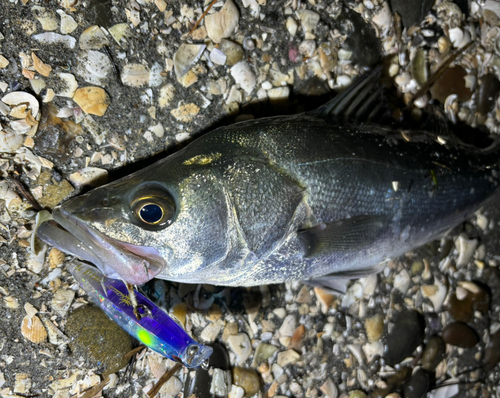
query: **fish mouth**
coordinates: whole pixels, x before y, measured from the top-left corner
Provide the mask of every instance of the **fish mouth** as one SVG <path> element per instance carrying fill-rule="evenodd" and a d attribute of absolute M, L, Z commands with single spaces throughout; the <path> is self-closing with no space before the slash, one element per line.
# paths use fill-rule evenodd
<path fill-rule="evenodd" d="M 58 249 L 83 259 L 92 263 L 98 267 L 104 275 L 111 278 L 120 279 L 132 284 L 141 285 L 152 279 L 166 267 L 166 262 L 155 248 L 130 244 L 110 238 L 90 226 L 60 206 L 53 209 L 53 217 L 55 221 L 47 221 L 40 225 L 37 232 L 40 239 Z"/>

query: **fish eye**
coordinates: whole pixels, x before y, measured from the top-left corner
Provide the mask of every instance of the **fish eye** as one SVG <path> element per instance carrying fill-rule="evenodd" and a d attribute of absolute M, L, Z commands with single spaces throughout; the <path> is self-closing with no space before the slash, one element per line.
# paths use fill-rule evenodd
<path fill-rule="evenodd" d="M 158 205 L 153 203 L 149 203 L 144 205 L 139 209 L 138 214 L 141 220 L 149 224 L 156 224 L 162 220 L 164 212 L 162 208 Z"/>
<path fill-rule="evenodd" d="M 136 223 L 143 228 L 156 230 L 158 229 L 162 229 L 170 225 L 175 213 L 175 208 L 174 203 L 170 196 L 164 192 L 149 192 L 149 195 L 140 196 L 132 203 L 131 208 L 132 212 L 135 216 Z"/>

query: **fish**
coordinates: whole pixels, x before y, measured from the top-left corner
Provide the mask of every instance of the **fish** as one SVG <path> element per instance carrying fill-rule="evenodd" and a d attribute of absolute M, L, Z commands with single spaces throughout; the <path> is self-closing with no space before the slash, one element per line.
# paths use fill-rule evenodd
<path fill-rule="evenodd" d="M 382 123 L 387 112 L 381 97 L 385 90 L 380 84 L 380 69 L 362 76 L 355 83 L 317 110 L 296 115 L 256 119 L 218 128 L 201 136 L 180 150 L 146 168 L 69 200 L 52 210 L 54 220 L 41 225 L 37 233 L 45 242 L 96 265 L 104 275 L 138 285 L 157 278 L 178 282 L 234 286 L 251 286 L 299 280 L 329 289 L 344 291 L 347 280 L 380 271 L 386 262 L 430 241 L 467 219 L 499 186 L 500 151 L 495 143 L 486 148 L 476 148 L 442 132 L 400 128 Z"/>
<path fill-rule="evenodd" d="M 169 316 L 166 311 L 156 305 L 140 292 L 135 291 L 138 309 L 140 313 L 140 319 L 137 319 L 134 313 L 132 301 L 128 294 L 127 288 L 123 282 L 116 279 L 107 278 L 94 267 L 79 261 L 72 261 L 66 267 L 91 298 L 94 303 L 106 313 L 106 315 L 126 331 L 147 346 L 158 353 L 184 365 L 189 368 L 196 368 L 208 364 L 208 359 L 213 352 L 212 348 L 198 343 L 191 338 L 188 333 Z"/>

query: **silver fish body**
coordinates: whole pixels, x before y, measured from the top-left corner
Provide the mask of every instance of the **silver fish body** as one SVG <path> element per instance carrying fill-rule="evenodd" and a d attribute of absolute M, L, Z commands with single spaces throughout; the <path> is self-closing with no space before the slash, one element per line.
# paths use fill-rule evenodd
<path fill-rule="evenodd" d="M 179 282 L 237 286 L 246 286 L 304 280 L 326 285 L 337 277 L 362 275 L 378 270 L 379 263 L 402 254 L 436 237 L 467 218 L 495 191 L 498 185 L 499 150 L 481 151 L 454 144 L 441 145 L 432 135 L 408 131 L 403 134 L 376 125 L 342 126 L 317 113 L 249 121 L 217 129 L 199 138 L 181 150 L 143 170 L 70 200 L 54 210 L 54 218 L 64 229 L 52 224 L 43 224 L 38 233 L 45 241 L 94 263 L 108 276 L 121 278 L 131 283 L 141 284 L 155 277 Z M 144 222 L 141 211 L 162 208 L 162 219 L 156 223 Z"/>

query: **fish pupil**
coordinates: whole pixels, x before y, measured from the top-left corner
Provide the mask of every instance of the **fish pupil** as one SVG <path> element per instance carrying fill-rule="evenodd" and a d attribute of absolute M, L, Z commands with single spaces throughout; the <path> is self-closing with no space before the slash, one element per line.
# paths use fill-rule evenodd
<path fill-rule="evenodd" d="M 158 222 L 162 219 L 163 215 L 163 211 L 160 206 L 159 206 L 155 204 L 148 204 L 144 206 L 143 206 L 140 211 L 140 216 L 143 221 L 147 223 L 153 224 Z"/>

